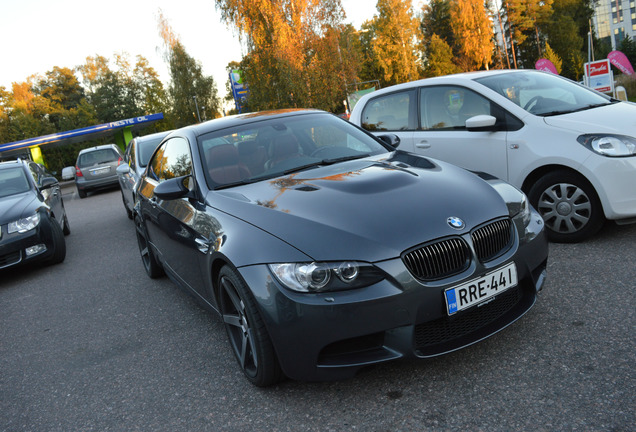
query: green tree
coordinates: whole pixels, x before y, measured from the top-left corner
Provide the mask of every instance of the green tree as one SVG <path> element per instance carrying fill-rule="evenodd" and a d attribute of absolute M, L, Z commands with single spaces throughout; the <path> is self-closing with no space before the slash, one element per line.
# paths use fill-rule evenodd
<path fill-rule="evenodd" d="M 199 119 L 220 117 L 220 101 L 216 84 L 212 76 L 205 76 L 202 71 L 202 67 L 200 63 L 190 56 L 162 13 L 160 13 L 158 23 L 159 31 L 166 49 L 165 58 L 168 64 L 171 79 L 167 91 L 170 108 L 168 114 L 171 127 L 177 128 L 196 123 Z"/>
<path fill-rule="evenodd" d="M 545 53 L 544 57 L 548 60 L 552 62 L 556 69 L 558 74 L 561 74 L 562 68 L 562 60 L 552 49 L 549 44 L 549 43 L 546 42 L 545 47 Z"/>
<path fill-rule="evenodd" d="M 218 98 L 216 84 L 212 76 L 204 76 L 200 63 L 188 55 L 182 44 L 178 41 L 170 50 L 169 70 L 171 79 L 168 89 L 168 94 L 172 105 L 171 116 L 175 127 L 180 127 L 196 123 L 204 110 L 208 118 L 214 118 L 219 116 L 220 103 Z"/>
<path fill-rule="evenodd" d="M 422 39 L 422 44 L 426 53 L 428 51 L 434 35 L 446 43 L 453 51 L 454 56 L 459 54 L 459 48 L 456 44 L 455 39 L 451 24 L 451 0 L 431 0 L 422 7 L 420 22 L 420 28 Z"/>
<path fill-rule="evenodd" d="M 560 0 L 552 5 L 554 11 L 549 21 L 546 25 L 546 31 L 550 45 L 557 55 L 564 61 L 562 75 L 575 80 L 581 79 L 583 72 L 583 64 L 587 56 L 587 39 L 590 28 L 589 23 L 593 15 L 593 0 Z"/>
<path fill-rule="evenodd" d="M 619 51 L 623 52 L 628 59 L 634 68 L 636 65 L 636 41 L 629 37 L 627 37 L 622 40 L 618 49 Z"/>
<path fill-rule="evenodd" d="M 417 36 L 419 29 L 419 22 L 413 15 L 411 0 L 379 0 L 376 6 L 378 13 L 373 19 L 373 24 L 375 32 L 375 38 L 372 45 L 376 57 L 383 72 L 383 84 L 390 85 L 415 80 L 421 76 L 421 66 L 416 53 Z"/>
<path fill-rule="evenodd" d="M 460 72 L 460 68 L 454 63 L 452 49 L 445 41 L 437 35 L 433 33 L 427 52 L 427 66 L 425 70 L 426 76 L 430 77 L 446 75 Z"/>

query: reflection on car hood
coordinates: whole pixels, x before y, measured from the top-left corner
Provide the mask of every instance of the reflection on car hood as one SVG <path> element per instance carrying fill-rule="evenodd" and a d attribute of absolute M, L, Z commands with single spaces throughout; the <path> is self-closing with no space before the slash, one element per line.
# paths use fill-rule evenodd
<path fill-rule="evenodd" d="M 636 105 L 622 102 L 568 114 L 545 117 L 544 120 L 546 124 L 553 126 L 571 130 L 581 133 L 610 133 L 636 136 Z"/>
<path fill-rule="evenodd" d="M 270 180 L 211 193 L 209 200 L 214 206 L 265 230 L 290 244 L 316 260 L 357 259 L 371 262 L 397 257 L 406 249 L 432 239 L 467 232 L 473 227 L 485 221 L 508 214 L 506 205 L 493 188 L 473 174 L 451 165 L 396 151 L 390 161 L 379 157 L 363 159 L 310 170 Z M 466 229 L 458 231 L 448 226 L 447 219 L 454 216 L 465 220 Z"/>
<path fill-rule="evenodd" d="M 31 191 L 26 192 L 1 198 L 0 201 L 0 224 L 3 225 L 27 216 L 32 213 L 35 213 L 39 202 L 35 194 Z"/>

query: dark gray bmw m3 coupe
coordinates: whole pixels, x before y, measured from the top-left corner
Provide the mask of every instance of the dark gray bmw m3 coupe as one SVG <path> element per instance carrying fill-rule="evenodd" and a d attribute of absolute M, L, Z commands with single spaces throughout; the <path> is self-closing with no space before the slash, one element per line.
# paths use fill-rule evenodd
<path fill-rule="evenodd" d="M 532 307 L 545 281 L 548 250 L 542 219 L 519 190 L 501 180 L 398 150 L 397 136 L 376 137 L 331 114 L 314 110 L 286 110 L 225 117 L 171 132 L 158 146 L 137 186 L 134 216 L 142 261 L 149 277 L 169 276 L 222 317 L 231 346 L 247 379 L 257 386 L 272 385 L 285 376 L 306 381 L 350 378 L 363 367 L 401 358 L 425 358 L 451 352 L 484 339 L 513 323 Z"/>

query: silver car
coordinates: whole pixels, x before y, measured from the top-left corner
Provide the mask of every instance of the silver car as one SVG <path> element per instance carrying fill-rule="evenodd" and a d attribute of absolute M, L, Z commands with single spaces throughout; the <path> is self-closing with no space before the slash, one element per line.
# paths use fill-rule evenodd
<path fill-rule="evenodd" d="M 124 163 L 117 168 L 117 173 L 122 194 L 123 204 L 129 218 L 132 219 L 133 215 L 132 211 L 134 206 L 135 198 L 135 187 L 139 178 L 145 170 L 149 160 L 155 149 L 169 132 L 167 131 L 134 138 L 129 144 L 124 155 Z"/>
<path fill-rule="evenodd" d="M 118 185 L 118 181 L 116 169 L 119 164 L 123 161 L 123 155 L 118 146 L 114 144 L 107 144 L 81 150 L 78 155 L 76 166 L 75 181 L 79 197 L 84 199 L 87 195 L 87 192 L 100 189 L 110 188 Z"/>

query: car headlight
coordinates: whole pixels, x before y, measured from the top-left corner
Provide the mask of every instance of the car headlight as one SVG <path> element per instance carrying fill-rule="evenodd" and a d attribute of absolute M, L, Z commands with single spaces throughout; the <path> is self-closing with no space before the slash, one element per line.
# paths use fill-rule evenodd
<path fill-rule="evenodd" d="M 12 222 L 8 224 L 8 233 L 16 233 L 14 232 L 22 233 L 26 232 L 35 228 L 39 224 L 40 220 L 40 214 L 36 212 L 35 214 Z"/>
<path fill-rule="evenodd" d="M 636 138 L 622 135 L 604 134 L 585 134 L 578 137 L 577 141 L 589 149 L 598 154 L 609 157 L 619 157 L 632 156 L 636 155 Z"/>
<path fill-rule="evenodd" d="M 353 261 L 338 262 L 286 263 L 269 264 L 269 268 L 278 280 L 289 289 L 299 292 L 311 293 L 352 289 L 367 286 L 380 281 L 384 278 L 383 274 L 375 267 L 370 264 Z"/>

